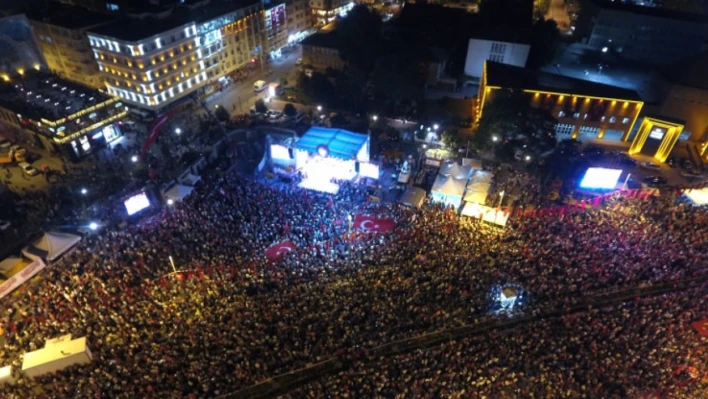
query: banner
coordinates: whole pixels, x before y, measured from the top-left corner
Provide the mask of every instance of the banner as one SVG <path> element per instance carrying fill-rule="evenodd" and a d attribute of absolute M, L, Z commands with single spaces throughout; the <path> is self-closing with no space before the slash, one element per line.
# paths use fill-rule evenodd
<path fill-rule="evenodd" d="M 21 271 L 3 283 L 0 287 L 0 299 L 6 296 L 18 287 L 38 273 L 40 271 L 46 267 L 45 263 L 39 258 L 31 263 Z"/>
<path fill-rule="evenodd" d="M 167 121 L 170 117 L 174 111 L 173 111 L 161 116 L 154 124 L 150 130 L 150 133 L 147 138 L 141 150 L 140 158 L 143 159 L 144 155 L 147 150 L 157 139 L 162 127 Z"/>
<path fill-rule="evenodd" d="M 705 319 L 692 323 L 692 325 L 696 330 L 701 337 L 708 337 L 708 319 Z"/>
<path fill-rule="evenodd" d="M 357 215 L 354 220 L 353 224 L 353 228 L 367 232 L 389 232 L 393 231 L 395 227 L 395 223 L 393 219 L 387 218 L 377 218 L 366 216 L 361 215 Z"/>
<path fill-rule="evenodd" d="M 297 249 L 295 245 L 289 240 L 285 240 L 273 245 L 267 249 L 265 253 L 267 257 L 271 260 L 277 260 L 287 253 L 293 251 Z"/>

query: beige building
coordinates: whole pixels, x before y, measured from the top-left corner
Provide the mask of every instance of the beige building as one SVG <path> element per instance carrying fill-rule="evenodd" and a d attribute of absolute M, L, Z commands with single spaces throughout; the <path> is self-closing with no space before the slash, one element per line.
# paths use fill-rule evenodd
<path fill-rule="evenodd" d="M 220 3 L 201 7 L 189 7 L 188 12 L 171 12 L 162 17 L 139 20 L 121 20 L 92 30 L 89 34 L 90 44 L 109 93 L 123 99 L 130 104 L 146 109 L 156 111 L 171 106 L 191 93 L 207 95 L 226 83 L 226 75 L 239 69 L 252 67 L 263 60 L 265 38 L 264 13 L 261 3 L 257 1 L 245 6 L 238 2 L 225 1 Z"/>
<path fill-rule="evenodd" d="M 348 0 L 310 0 L 310 5 L 313 23 L 317 26 L 323 26 L 335 20 L 337 16 L 344 16 L 354 7 L 355 2 Z"/>
<path fill-rule="evenodd" d="M 320 71 L 324 71 L 329 68 L 337 70 L 343 70 L 347 63 L 341 58 L 336 45 L 336 30 L 324 32 L 319 32 L 312 35 L 303 40 L 301 44 L 302 48 L 302 53 L 303 65 L 313 68 Z"/>
<path fill-rule="evenodd" d="M 96 89 L 105 89 L 104 82 L 92 52 L 86 32 L 109 22 L 111 17 L 100 14 L 89 12 L 80 8 L 61 7 L 43 17 L 29 15 L 30 21 L 37 43 L 50 71 L 62 78 Z"/>
<path fill-rule="evenodd" d="M 308 31 L 312 26 L 312 20 L 309 0 L 285 0 L 286 10 L 288 34 L 288 43 L 297 42 L 301 41 L 306 36 Z"/>

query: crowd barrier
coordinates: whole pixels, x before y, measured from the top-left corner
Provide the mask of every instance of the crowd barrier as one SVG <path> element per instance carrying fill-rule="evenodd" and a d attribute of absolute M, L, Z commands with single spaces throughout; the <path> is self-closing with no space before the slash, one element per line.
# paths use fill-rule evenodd
<path fill-rule="evenodd" d="M 505 320 L 494 320 L 451 328 L 391 342 L 368 350 L 366 355 L 371 359 L 394 356 L 429 347 L 465 337 L 483 334 L 492 330 L 506 330 L 539 319 L 551 318 L 584 311 L 591 307 L 602 307 L 640 297 L 653 296 L 694 288 L 702 284 L 708 283 L 708 275 L 693 278 L 673 281 L 656 285 L 609 292 L 588 297 L 569 306 L 565 305 L 556 306 L 531 314 L 515 317 Z M 310 382 L 345 369 L 351 362 L 344 356 L 339 356 L 296 370 L 276 376 L 241 390 L 220 396 L 216 399 L 251 399 L 274 398 Z"/>

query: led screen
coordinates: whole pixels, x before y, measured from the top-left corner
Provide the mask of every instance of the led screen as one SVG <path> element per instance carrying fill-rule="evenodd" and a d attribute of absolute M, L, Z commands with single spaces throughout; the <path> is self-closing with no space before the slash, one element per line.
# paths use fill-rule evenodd
<path fill-rule="evenodd" d="M 663 138 L 667 131 L 667 129 L 659 127 L 655 127 L 650 131 L 649 138 L 653 139 L 660 140 Z"/>
<path fill-rule="evenodd" d="M 281 145 L 274 144 L 272 145 L 271 146 L 271 155 L 272 159 L 277 160 L 291 160 L 289 152 L 287 148 Z"/>
<path fill-rule="evenodd" d="M 125 206 L 129 215 L 132 215 L 150 206 L 150 203 L 145 193 L 143 192 L 136 195 L 124 201 Z"/>
<path fill-rule="evenodd" d="M 601 189 L 612 189 L 616 187 L 617 182 L 622 174 L 622 170 L 601 168 L 588 168 L 580 184 L 580 188 Z"/>
<path fill-rule="evenodd" d="M 379 166 L 375 164 L 367 163 L 360 163 L 360 174 L 362 177 L 366 177 L 376 179 L 380 178 L 379 177 Z"/>

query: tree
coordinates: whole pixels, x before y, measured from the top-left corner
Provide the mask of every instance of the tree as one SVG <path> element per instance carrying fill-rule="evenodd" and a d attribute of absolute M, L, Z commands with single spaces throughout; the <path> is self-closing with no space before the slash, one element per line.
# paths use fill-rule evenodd
<path fill-rule="evenodd" d="M 494 97 L 485 107 L 474 137 L 474 142 L 477 148 L 484 149 L 495 147 L 497 154 L 503 157 L 509 157 L 520 152 L 530 155 L 537 159 L 541 155 L 554 148 L 556 144 L 555 131 L 556 121 L 547 110 L 532 107 L 531 100 L 526 93 L 507 90 L 500 90 L 495 92 Z"/>
<path fill-rule="evenodd" d="M 383 42 L 382 31 L 382 20 L 380 15 L 365 5 L 361 4 L 355 6 L 338 24 L 336 32 L 337 46 L 341 57 L 352 67 L 366 71 L 370 71 L 373 67 L 375 61 L 381 51 L 381 46 Z"/>
<path fill-rule="evenodd" d="M 459 131 L 456 129 L 449 129 L 451 130 L 446 130 L 442 133 L 441 137 L 441 141 L 443 145 L 448 149 L 453 149 L 458 147 L 460 138 L 459 135 Z"/>
<path fill-rule="evenodd" d="M 548 13 L 550 9 L 551 0 L 534 0 L 533 9 L 533 14 L 534 20 L 543 19 Z"/>
<path fill-rule="evenodd" d="M 548 64 L 554 59 L 558 50 L 560 42 L 560 35 L 555 20 L 548 20 L 538 19 L 533 25 L 531 31 L 531 50 L 528 59 L 527 66 L 531 68 L 538 68 Z"/>
<path fill-rule="evenodd" d="M 228 121 L 230 118 L 229 112 L 223 107 L 217 105 L 217 107 L 214 113 L 214 114 L 219 121 L 224 122 Z"/>
<path fill-rule="evenodd" d="M 258 99 L 255 103 L 255 108 L 256 112 L 263 114 L 267 112 L 269 110 L 268 109 L 263 99 Z"/>
<path fill-rule="evenodd" d="M 297 110 L 293 104 L 291 103 L 286 103 L 283 109 L 283 114 L 289 117 L 293 117 L 297 115 Z"/>

